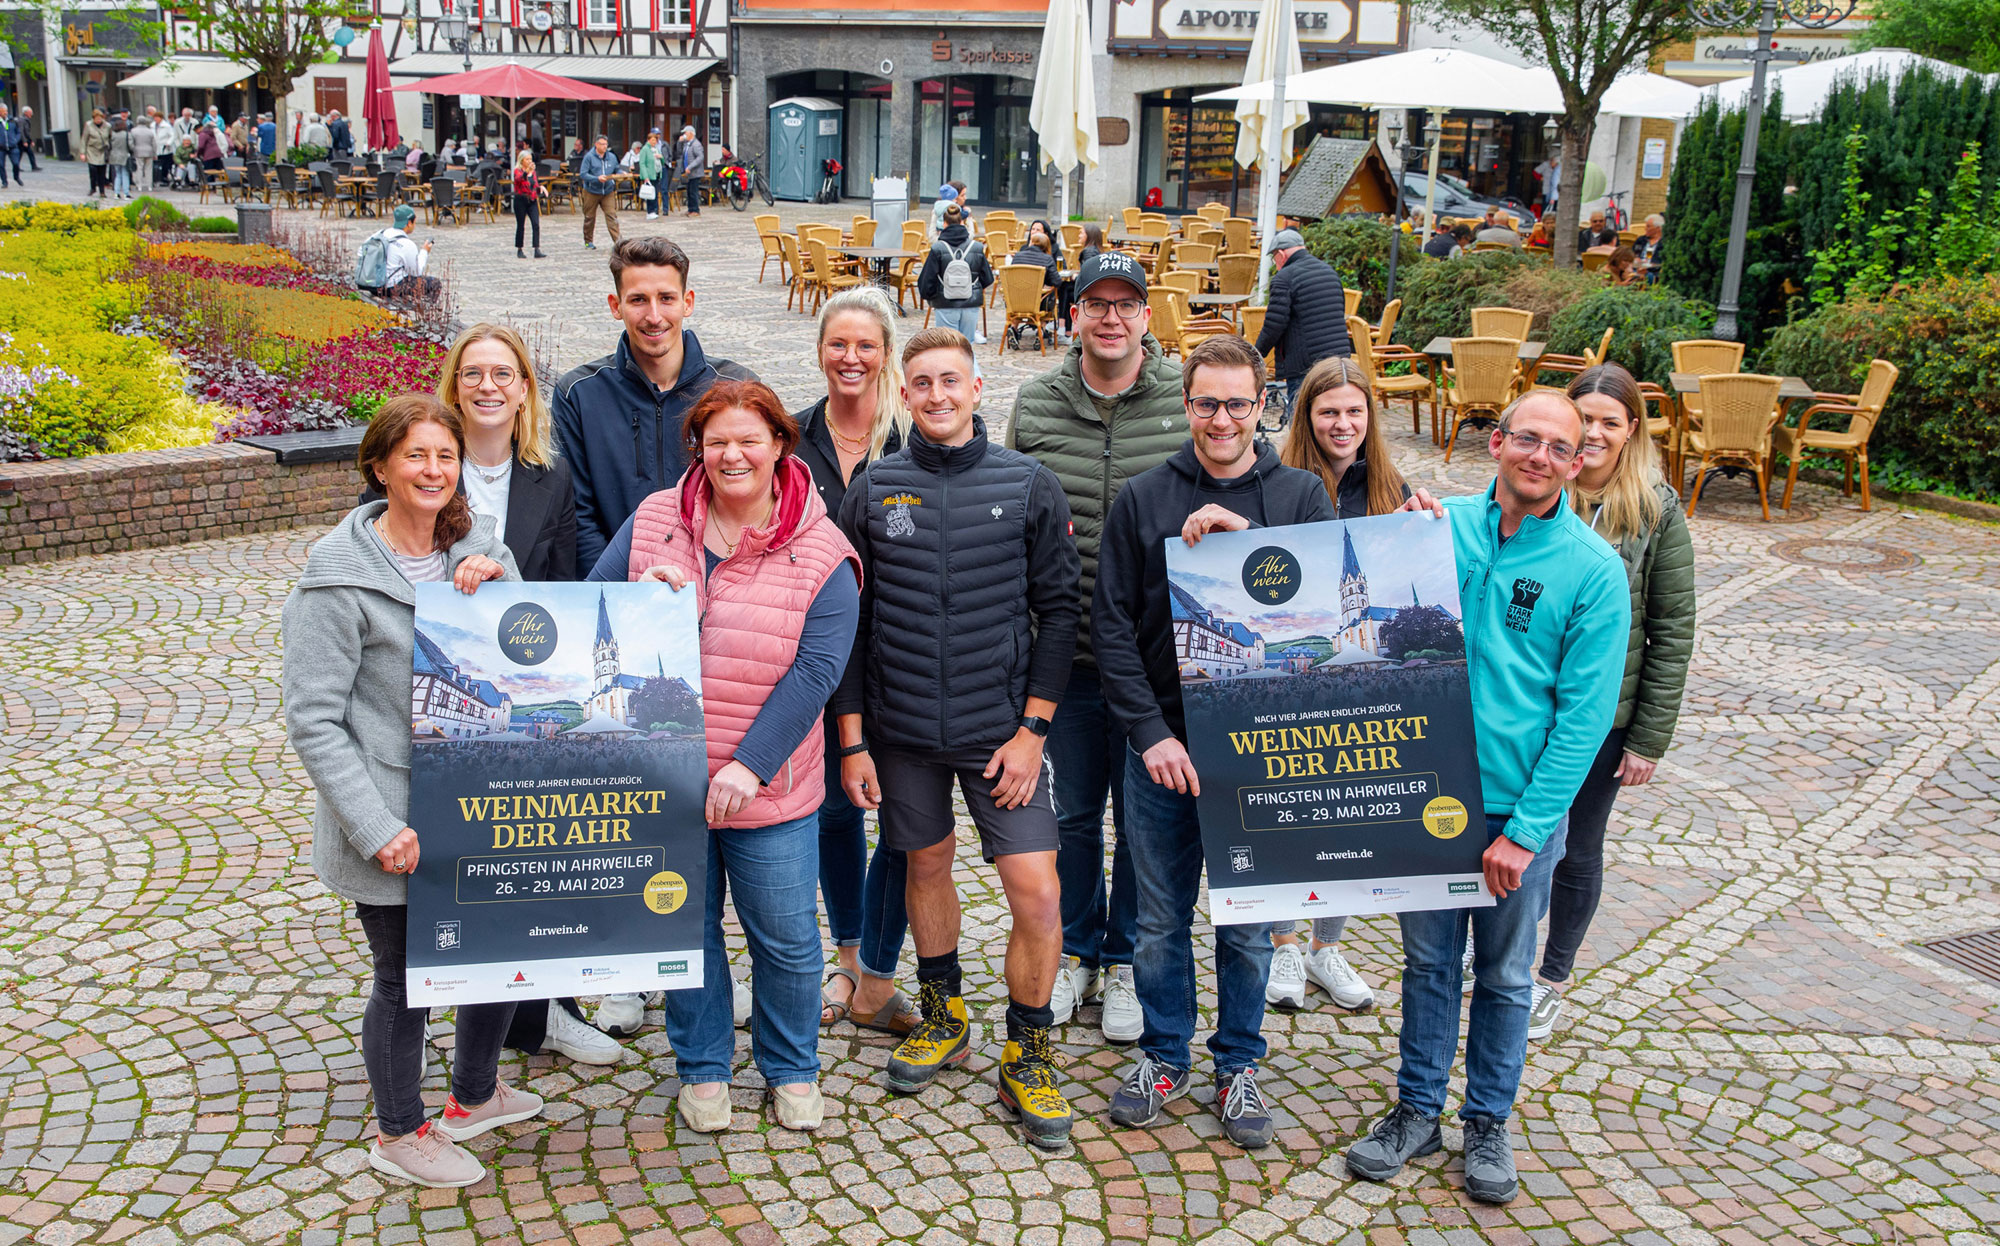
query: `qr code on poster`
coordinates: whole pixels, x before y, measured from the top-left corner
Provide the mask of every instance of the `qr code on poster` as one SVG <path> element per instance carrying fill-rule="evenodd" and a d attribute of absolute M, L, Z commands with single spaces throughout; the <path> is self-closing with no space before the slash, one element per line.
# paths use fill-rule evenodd
<path fill-rule="evenodd" d="M 456 921 L 438 921 L 436 925 L 436 950 L 442 951 L 457 949 L 460 945 L 460 923 Z"/>

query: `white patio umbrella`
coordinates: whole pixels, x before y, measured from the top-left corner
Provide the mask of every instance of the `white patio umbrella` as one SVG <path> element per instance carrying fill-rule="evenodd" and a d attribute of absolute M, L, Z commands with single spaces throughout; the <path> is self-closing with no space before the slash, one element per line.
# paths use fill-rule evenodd
<path fill-rule="evenodd" d="M 1271 266 L 1269 243 L 1274 235 L 1277 198 L 1294 131 L 1309 119 L 1309 109 L 1295 97 L 1288 97 L 1286 81 L 1302 76 L 1303 67 L 1291 0 L 1265 0 L 1264 12 L 1257 25 L 1246 62 L 1245 84 L 1256 84 L 1271 80 L 1272 92 L 1262 98 L 1239 99 L 1234 113 L 1239 126 L 1234 158 L 1241 167 L 1259 165 L 1261 169 L 1256 220 L 1260 244 L 1256 302 L 1266 302 Z"/>
<path fill-rule="evenodd" d="M 1067 197 L 1069 177 L 1079 163 L 1092 169 L 1100 162 L 1096 126 L 1097 105 L 1092 64 L 1088 8 L 1084 0 L 1049 0 L 1029 119 L 1030 125 L 1038 136 L 1042 168 L 1054 168 L 1058 172 L 1056 206 L 1058 234 L 1069 216 Z"/>
<path fill-rule="evenodd" d="M 1648 71 L 1619 77 L 1606 92 L 1600 104 L 1600 112 L 1629 117 L 1680 120 L 1696 110 L 1701 98 L 1701 88 Z"/>
<path fill-rule="evenodd" d="M 1767 79 L 1767 99 L 1782 91 L 1783 114 L 1790 121 L 1810 120 L 1842 82 L 1884 77 L 1893 82 L 1919 66 L 1953 82 L 1974 74 L 1968 69 L 1895 48 L 1884 48 L 1771 72 Z M 1745 106 L 1753 84 L 1749 76 L 1710 87 L 1703 92 L 1718 98 L 1724 110 Z"/>
<path fill-rule="evenodd" d="M 1458 49 L 1434 48 L 1376 57 L 1321 68 L 1300 74 L 1286 83 L 1285 96 L 1303 102 L 1326 103 L 1373 109 L 1424 109 L 1432 114 L 1426 222 L 1432 220 L 1442 114 L 1455 109 L 1536 113 L 1562 113 L 1562 100 L 1551 76 Z M 1202 95 L 1197 100 L 1270 99 L 1274 83 L 1264 81 Z"/>

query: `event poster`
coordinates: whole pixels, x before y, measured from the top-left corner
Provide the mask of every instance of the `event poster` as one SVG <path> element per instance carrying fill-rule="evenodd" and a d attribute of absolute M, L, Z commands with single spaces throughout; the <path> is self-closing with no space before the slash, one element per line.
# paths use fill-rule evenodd
<path fill-rule="evenodd" d="M 1198 806 L 1209 878 L 1211 918 L 1217 924 L 1492 905 L 1480 868 L 1486 840 L 1450 526 L 1426 513 L 1403 514 L 1208 535 L 1196 546 L 1168 540 L 1168 587 L 1191 756 L 1202 785 Z"/>
<path fill-rule="evenodd" d="M 416 584 L 410 823 L 419 836 L 420 862 L 409 883 L 408 994 L 415 1006 L 701 987 L 707 835 L 703 812 L 707 778 L 695 595 L 657 583 L 495 583 L 466 596 L 447 583 Z"/>

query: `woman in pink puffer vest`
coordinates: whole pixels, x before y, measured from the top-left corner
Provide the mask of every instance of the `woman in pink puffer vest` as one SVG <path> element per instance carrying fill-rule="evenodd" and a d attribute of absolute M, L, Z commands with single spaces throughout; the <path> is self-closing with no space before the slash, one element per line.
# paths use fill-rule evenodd
<path fill-rule="evenodd" d="M 768 1085 L 775 1123 L 808 1131 L 823 1122 L 817 1050 L 821 951 L 817 918 L 818 822 L 825 781 L 821 714 L 851 651 L 859 610 L 860 560 L 828 515 L 805 466 L 792 456 L 799 429 L 772 391 L 759 382 L 718 380 L 684 418 L 683 431 L 691 467 L 678 485 L 650 496 L 614 540 L 590 577 L 657 580 L 697 594 L 701 623 L 702 693 L 710 779 L 706 813 L 709 835 L 703 989 L 666 992 L 665 1027 L 678 1060 L 680 1117 L 695 1131 L 725 1131 L 731 1123 L 732 989 L 721 930 L 724 889 L 728 882 L 749 946 L 755 990 L 752 1024 L 753 1054 Z"/>

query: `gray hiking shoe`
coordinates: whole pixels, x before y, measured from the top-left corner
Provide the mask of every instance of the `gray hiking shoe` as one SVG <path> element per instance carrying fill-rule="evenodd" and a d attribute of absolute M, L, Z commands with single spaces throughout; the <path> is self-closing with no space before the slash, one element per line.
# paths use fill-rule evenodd
<path fill-rule="evenodd" d="M 1437 1153 L 1443 1146 L 1439 1119 L 1398 1103 L 1389 1114 L 1376 1123 L 1367 1136 L 1349 1148 L 1345 1156 L 1347 1170 L 1355 1176 L 1374 1181 L 1388 1181 L 1397 1175 L 1408 1160 Z"/>
<path fill-rule="evenodd" d="M 1518 1192 L 1518 1178 L 1507 1122 L 1483 1115 L 1467 1116 L 1464 1121 L 1464 1162 L 1467 1194 L 1483 1203 L 1504 1204 L 1513 1200 Z"/>

